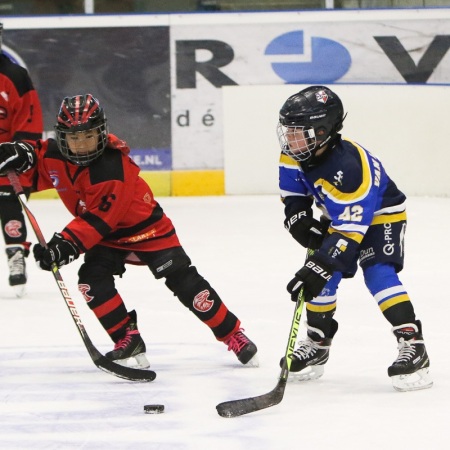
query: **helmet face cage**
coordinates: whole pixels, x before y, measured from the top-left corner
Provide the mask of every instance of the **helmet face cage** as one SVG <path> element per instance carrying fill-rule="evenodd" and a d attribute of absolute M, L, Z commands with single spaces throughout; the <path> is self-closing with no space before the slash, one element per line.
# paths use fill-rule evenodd
<path fill-rule="evenodd" d="M 311 86 L 289 97 L 280 110 L 277 132 L 280 145 L 282 152 L 299 161 L 307 161 L 314 153 L 332 140 L 342 128 L 344 118 L 343 105 L 338 96 L 324 86 Z"/>
<path fill-rule="evenodd" d="M 278 122 L 277 127 L 277 133 L 280 146 L 283 152 L 295 160 L 300 161 L 305 161 L 311 157 L 316 146 L 317 141 L 315 135 L 314 128 L 310 127 L 296 126 L 287 127 Z"/>
<path fill-rule="evenodd" d="M 96 99 L 90 94 L 67 97 L 62 102 L 55 127 L 56 140 L 59 149 L 64 157 L 76 165 L 87 166 L 101 155 L 106 147 L 108 133 L 106 117 L 103 110 Z M 96 133 L 98 138 L 96 149 L 87 153 L 75 153 L 71 151 L 67 138 L 67 133 L 87 132 L 85 131 L 91 131 Z"/>

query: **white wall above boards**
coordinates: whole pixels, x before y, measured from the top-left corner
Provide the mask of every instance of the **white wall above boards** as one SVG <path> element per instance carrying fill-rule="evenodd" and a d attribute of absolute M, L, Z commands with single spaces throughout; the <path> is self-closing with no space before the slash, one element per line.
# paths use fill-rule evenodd
<path fill-rule="evenodd" d="M 327 86 L 339 95 L 348 114 L 345 120 L 342 135 L 356 141 L 381 159 L 388 173 L 407 195 L 450 196 L 450 132 L 448 108 L 450 104 L 450 86 L 374 85 L 353 85 L 335 84 Z M 278 160 L 280 151 L 275 129 L 279 111 L 286 98 L 307 86 L 303 85 L 284 85 L 280 86 L 231 86 L 223 88 L 224 124 L 224 158 L 226 194 L 269 194 L 278 193 Z"/>

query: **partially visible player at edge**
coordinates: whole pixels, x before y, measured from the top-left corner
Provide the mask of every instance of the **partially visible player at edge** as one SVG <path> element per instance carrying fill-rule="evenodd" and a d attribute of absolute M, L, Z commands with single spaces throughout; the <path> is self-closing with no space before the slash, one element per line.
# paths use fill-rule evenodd
<path fill-rule="evenodd" d="M 242 364 L 256 365 L 257 347 L 244 334 L 239 319 L 228 309 L 212 286 L 200 275 L 181 245 L 171 220 L 166 216 L 147 183 L 139 175 L 140 169 L 129 156 L 129 148 L 126 143 L 108 132 L 106 116 L 97 99 L 90 94 L 63 98 L 55 127 L 56 140 L 38 141 L 36 146 L 19 142 L 0 145 L 0 171 L 11 169 L 21 172 L 36 167 L 34 188 L 39 191 L 55 187 L 66 207 L 74 217 L 60 233 L 55 233 L 46 249 L 38 244 L 33 247 L 34 257 L 42 269 L 50 270 L 53 263 L 60 267 L 73 261 L 84 252 L 84 261 L 79 270 L 79 289 L 91 309 L 115 344 L 114 349 L 105 356 L 118 363 L 132 367 L 147 368 L 146 347 L 138 329 L 136 312 L 127 310 L 122 298 L 116 289 L 114 276 L 123 276 L 126 263 L 148 266 L 156 280 L 164 278 L 166 286 L 194 315 L 210 328 L 217 340 L 226 344 Z M 158 305 L 161 299 L 148 299 Z"/>
<path fill-rule="evenodd" d="M 301 380 L 319 378 L 323 373 L 323 367 L 329 357 L 330 347 L 339 325 L 333 317 L 336 310 L 338 286 L 342 278 L 352 278 L 356 272 L 358 259 L 363 272 L 365 283 L 387 321 L 392 325 L 392 331 L 398 342 L 398 357 L 388 369 L 394 388 L 403 391 L 427 388 L 433 386 L 429 371 L 430 364 L 423 338 L 421 321 L 417 320 L 408 294 L 398 276 L 404 265 L 404 238 L 406 227 L 405 196 L 387 174 L 380 160 L 357 143 L 339 135 L 344 119 L 344 108 L 338 96 L 325 86 L 311 86 L 289 97 L 280 110 L 277 132 L 281 148 L 279 183 L 286 216 L 285 225 L 291 234 L 302 246 L 316 250 L 286 287 L 295 302 L 302 286 L 304 287 L 307 315 L 307 338 L 298 342 L 289 370 L 299 373 L 295 376 Z M 321 221 L 314 219 L 312 207 L 313 203 L 322 211 Z"/>
<path fill-rule="evenodd" d="M 11 61 L 5 54 L 1 53 L 2 45 L 3 24 L 0 22 L 0 143 L 22 140 L 34 144 L 37 140 L 42 138 L 43 122 L 41 107 L 37 93 L 26 69 Z M 25 293 L 27 279 L 25 258 L 28 256 L 31 243 L 27 241 L 27 228 L 19 201 L 15 195 L 9 183 L 8 179 L 0 177 L 0 218 L 9 269 L 9 283 L 13 288 L 17 297 L 22 297 Z M 30 192 L 32 170 L 19 177 L 26 195 L 29 198 Z"/>

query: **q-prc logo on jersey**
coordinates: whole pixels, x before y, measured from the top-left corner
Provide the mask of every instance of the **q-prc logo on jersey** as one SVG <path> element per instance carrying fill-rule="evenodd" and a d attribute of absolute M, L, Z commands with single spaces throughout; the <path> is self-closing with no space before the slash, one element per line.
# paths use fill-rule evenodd
<path fill-rule="evenodd" d="M 214 303 L 214 301 L 208 298 L 210 294 L 209 290 L 204 290 L 195 296 L 193 302 L 193 306 L 197 311 L 201 312 L 205 312 L 209 311 L 212 307 Z"/>

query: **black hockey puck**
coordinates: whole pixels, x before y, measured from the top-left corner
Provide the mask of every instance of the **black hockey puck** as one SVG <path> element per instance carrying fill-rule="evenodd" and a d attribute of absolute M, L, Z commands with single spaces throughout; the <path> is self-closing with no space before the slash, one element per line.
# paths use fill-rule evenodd
<path fill-rule="evenodd" d="M 144 412 L 147 414 L 159 414 L 164 412 L 164 405 L 158 404 L 154 404 L 150 405 L 144 405 Z"/>

